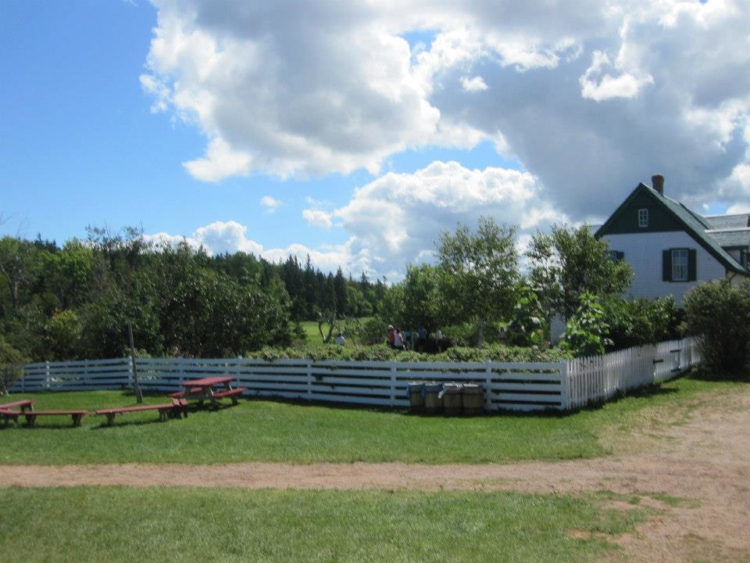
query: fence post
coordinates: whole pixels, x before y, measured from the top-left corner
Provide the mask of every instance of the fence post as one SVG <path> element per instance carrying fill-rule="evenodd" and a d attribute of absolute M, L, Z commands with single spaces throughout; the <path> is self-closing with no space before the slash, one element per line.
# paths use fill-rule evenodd
<path fill-rule="evenodd" d="M 312 360 L 307 358 L 307 390 L 308 400 L 312 400 L 312 382 L 313 378 L 312 373 Z"/>
<path fill-rule="evenodd" d="M 485 410 L 489 411 L 493 405 L 492 402 L 492 397 L 493 391 L 492 389 L 493 373 L 492 369 L 493 365 L 493 361 L 488 361 L 487 363 L 485 380 L 487 388 L 487 392 L 485 396 Z"/>
<path fill-rule="evenodd" d="M 566 361 L 559 362 L 561 382 L 561 407 L 563 411 L 567 411 L 571 409 L 571 401 L 570 392 L 571 388 L 570 381 L 570 362 Z"/>
<path fill-rule="evenodd" d="M 395 362 L 392 362 L 391 366 L 390 385 L 390 406 L 395 408 L 396 392 L 395 386 L 396 384 L 396 377 L 397 371 Z"/>
<path fill-rule="evenodd" d="M 47 390 L 51 389 L 50 388 L 50 362 L 46 360 L 45 365 L 45 373 L 44 388 Z"/>

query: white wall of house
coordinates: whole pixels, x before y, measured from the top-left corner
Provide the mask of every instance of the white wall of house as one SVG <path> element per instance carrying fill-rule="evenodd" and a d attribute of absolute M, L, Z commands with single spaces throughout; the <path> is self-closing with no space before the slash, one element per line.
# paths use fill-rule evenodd
<path fill-rule="evenodd" d="M 685 232 L 662 232 L 658 233 L 644 233 L 607 235 L 602 237 L 609 242 L 610 250 L 624 252 L 624 260 L 630 264 L 634 271 L 634 277 L 628 294 L 634 297 L 642 297 L 651 298 L 673 296 L 677 304 L 681 306 L 685 293 L 699 282 L 725 278 L 726 272 L 725 267 Z M 662 252 L 671 248 L 691 248 L 696 250 L 696 274 L 697 280 L 693 282 L 662 282 Z"/>

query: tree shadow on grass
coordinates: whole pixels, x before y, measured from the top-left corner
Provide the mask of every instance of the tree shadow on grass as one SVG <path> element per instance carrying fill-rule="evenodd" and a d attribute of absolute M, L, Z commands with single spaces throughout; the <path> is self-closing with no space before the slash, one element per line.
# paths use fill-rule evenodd
<path fill-rule="evenodd" d="M 686 378 L 705 382 L 714 382 L 719 383 L 723 382 L 728 383 L 741 383 L 750 384 L 750 366 L 746 366 L 743 370 L 739 370 L 735 372 L 717 374 L 704 367 L 698 367 L 691 372 Z"/>

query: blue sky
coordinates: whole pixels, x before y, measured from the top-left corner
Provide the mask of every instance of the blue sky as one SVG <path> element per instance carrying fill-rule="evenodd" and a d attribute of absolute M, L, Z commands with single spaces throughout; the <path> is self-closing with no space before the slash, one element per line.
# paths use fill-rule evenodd
<path fill-rule="evenodd" d="M 547 10 L 548 3 L 498 1 L 487 14 L 474 2 L 407 0 L 374 6 L 359 2 L 210 0 L 4 0 L 0 10 L 0 234 L 65 241 L 85 237 L 88 224 L 116 232 L 127 226 L 139 227 L 153 240 L 187 240 L 212 252 L 246 250 L 275 261 L 291 254 L 310 255 L 317 267 L 398 280 L 407 264 L 429 260 L 438 234 L 486 215 L 518 227 L 521 252 L 533 233 L 556 223 L 601 222 L 640 181 L 648 183 L 653 172 L 665 174 L 668 194 L 704 212 L 750 212 L 750 33 L 750 8 L 741 0 L 614 3 L 614 11 L 593 0 L 575 0 Z"/>

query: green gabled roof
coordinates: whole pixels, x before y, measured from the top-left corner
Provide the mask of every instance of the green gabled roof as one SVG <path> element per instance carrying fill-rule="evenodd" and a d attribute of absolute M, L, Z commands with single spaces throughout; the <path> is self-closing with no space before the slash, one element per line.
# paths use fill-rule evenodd
<path fill-rule="evenodd" d="M 640 183 L 626 199 L 596 232 L 595 236 L 599 238 L 608 234 L 619 234 L 619 232 L 609 232 L 627 210 L 632 208 L 634 202 L 647 200 L 652 204 L 657 206 L 666 211 L 674 224 L 678 225 L 725 267 L 730 270 L 745 275 L 750 275 L 750 271 L 737 262 L 708 231 L 715 228 L 711 222 L 697 213 L 691 210 L 684 205 L 661 194 L 652 188 Z"/>
<path fill-rule="evenodd" d="M 741 229 L 750 227 L 750 214 L 744 213 L 746 214 L 737 214 L 717 216 L 709 216 L 705 217 L 711 226 L 712 229 Z"/>
<path fill-rule="evenodd" d="M 745 229 L 725 230 L 718 230 L 709 231 L 708 235 L 715 240 L 721 247 L 726 249 L 731 248 L 746 248 L 750 247 L 750 228 L 743 228 Z"/>

